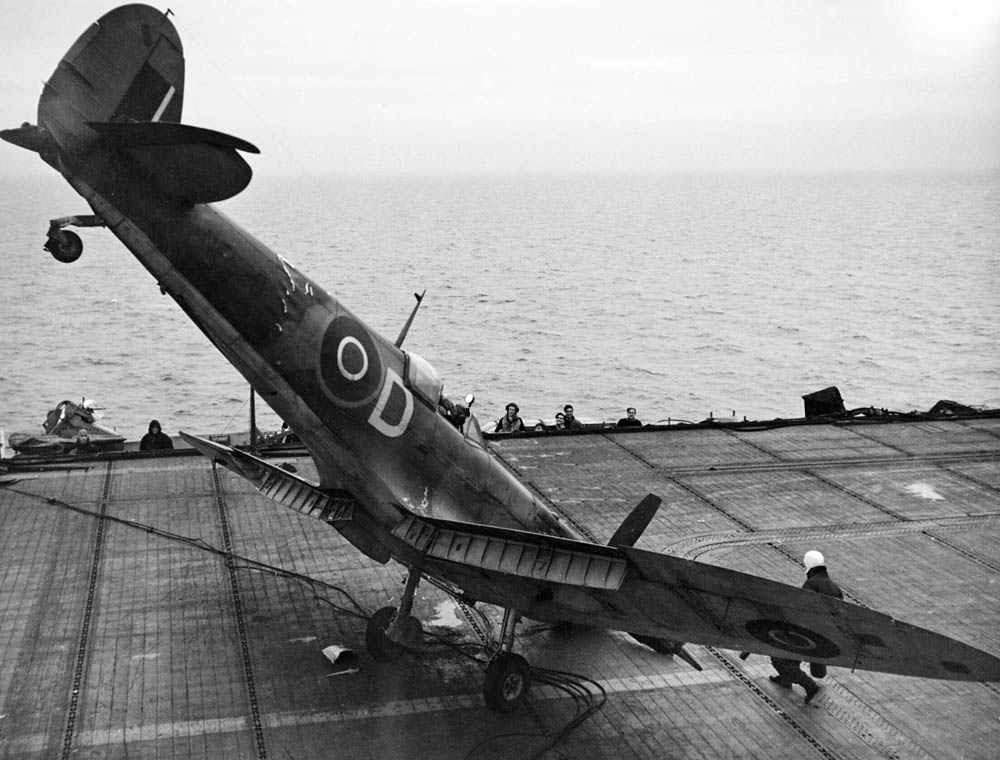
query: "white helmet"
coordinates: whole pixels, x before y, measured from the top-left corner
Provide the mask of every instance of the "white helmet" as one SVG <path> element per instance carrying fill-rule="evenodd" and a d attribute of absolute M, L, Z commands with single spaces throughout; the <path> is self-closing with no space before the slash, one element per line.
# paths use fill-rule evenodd
<path fill-rule="evenodd" d="M 818 551 L 814 550 L 809 550 L 804 556 L 803 561 L 804 565 L 807 570 L 812 569 L 816 567 L 825 565 L 825 560 L 822 554 Z"/>

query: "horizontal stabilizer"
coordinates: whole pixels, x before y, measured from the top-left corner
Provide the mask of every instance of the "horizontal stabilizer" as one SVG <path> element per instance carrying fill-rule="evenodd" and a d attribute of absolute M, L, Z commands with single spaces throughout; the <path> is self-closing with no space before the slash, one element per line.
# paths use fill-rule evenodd
<path fill-rule="evenodd" d="M 662 502 L 660 498 L 652 494 L 648 494 L 632 511 L 622 523 L 608 543 L 609 546 L 633 546 L 648 526 Z"/>
<path fill-rule="evenodd" d="M 89 126 L 108 142 L 117 145 L 148 172 L 151 179 L 161 191 L 172 197 L 192 203 L 211 203 L 231 198 L 243 190 L 250 182 L 252 170 L 236 150 L 259 152 L 252 144 L 219 132 L 178 124 L 145 122 L 137 123 L 101 123 L 89 122 Z"/>
<path fill-rule="evenodd" d="M 225 148 L 230 148 L 256 154 L 261 153 L 257 147 L 245 140 L 214 130 L 184 124 L 165 122 L 154 122 L 122 121 L 120 122 L 87 122 L 89 126 L 100 134 L 103 139 L 124 147 L 179 145 L 189 145 L 203 143 Z"/>
<path fill-rule="evenodd" d="M 148 171 L 155 184 L 167 195 L 194 203 L 207 203 L 221 201 L 236 195 L 248 185 L 253 172 L 237 151 L 259 153 L 259 149 L 249 142 L 217 131 L 183 124 L 160 122 L 126 122 L 88 122 L 88 126 L 98 133 L 102 139 L 120 147 Z"/>

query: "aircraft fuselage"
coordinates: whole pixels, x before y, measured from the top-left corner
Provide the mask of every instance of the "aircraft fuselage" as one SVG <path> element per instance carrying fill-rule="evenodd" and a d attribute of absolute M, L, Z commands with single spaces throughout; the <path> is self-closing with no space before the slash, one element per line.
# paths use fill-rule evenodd
<path fill-rule="evenodd" d="M 478 436 L 465 435 L 439 412 L 440 380 L 425 361 L 400 349 L 373 330 L 324 289 L 210 205 L 194 205 L 170 199 L 123 153 L 100 142 L 81 165 L 63 174 L 114 232 L 261 396 L 293 428 L 314 455 L 323 487 L 347 489 L 380 525 L 388 529 L 399 518 L 393 503 L 423 515 L 579 537 L 487 451 Z"/>

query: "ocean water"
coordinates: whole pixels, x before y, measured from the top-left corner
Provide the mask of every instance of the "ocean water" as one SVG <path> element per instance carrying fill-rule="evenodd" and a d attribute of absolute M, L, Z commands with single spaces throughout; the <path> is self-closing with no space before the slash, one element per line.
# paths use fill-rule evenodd
<path fill-rule="evenodd" d="M 435 365 L 452 397 L 475 393 L 480 420 L 495 420 L 510 399 L 519 402 L 524 419 L 550 418 L 568 401 L 585 420 L 616 420 L 632 404 L 645 422 L 730 417 L 758 419 L 802 416 L 801 395 L 837 384 L 849 408 L 873 405 L 899 411 L 926 410 L 941 398 L 996 408 L 1000 403 L 1000 174 L 789 174 L 587 175 L 428 177 L 257 176 L 245 192 L 219 208 L 319 282 L 373 327 L 394 339 L 412 307 L 414 291 L 428 294 L 405 345 Z M 160 419 L 167 433 L 239 431 L 248 428 L 248 386 L 107 230 L 83 230 L 84 256 L 73 265 L 58 264 L 41 249 L 49 219 L 89 209 L 55 173 L 45 177 L 0 181 L 0 262 L 0 428 L 39 433 L 46 411 L 63 399 L 94 398 L 105 410 L 104 422 L 132 439 L 142 435 L 151 416 Z M 275 430 L 281 422 L 259 402 L 259 425 Z"/>

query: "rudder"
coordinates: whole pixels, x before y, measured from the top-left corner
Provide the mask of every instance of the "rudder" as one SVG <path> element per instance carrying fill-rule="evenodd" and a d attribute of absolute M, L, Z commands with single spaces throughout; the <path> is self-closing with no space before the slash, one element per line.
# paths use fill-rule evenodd
<path fill-rule="evenodd" d="M 149 6 L 134 4 L 119 7 L 102 16 L 80 36 L 63 58 L 45 85 L 39 101 L 38 124 L 45 129 L 63 154 L 77 160 L 82 159 L 100 137 L 87 122 L 136 121 L 180 122 L 182 112 L 184 79 L 183 47 L 176 29 L 164 13 Z"/>

